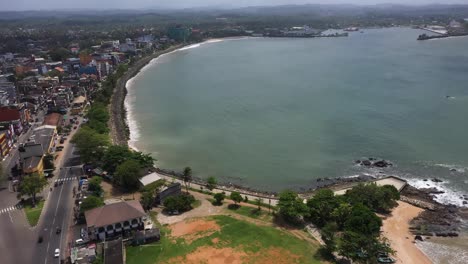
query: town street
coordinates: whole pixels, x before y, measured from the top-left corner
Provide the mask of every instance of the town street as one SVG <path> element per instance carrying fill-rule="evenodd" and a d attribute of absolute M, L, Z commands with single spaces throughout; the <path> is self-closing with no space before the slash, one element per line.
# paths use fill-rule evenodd
<path fill-rule="evenodd" d="M 39 196 L 44 195 L 46 200 L 39 223 L 36 227 L 31 228 L 27 222 L 24 212 L 18 204 L 16 193 L 11 191 L 11 187 L 7 181 L 4 181 L 3 186 L 0 190 L 0 249 L 1 263 L 10 264 L 25 263 L 60 263 L 60 259 L 64 258 L 68 251 L 67 238 L 68 229 L 72 219 L 73 204 L 73 188 L 78 186 L 78 179 L 82 172 L 80 164 L 76 162 L 78 157 L 73 145 L 67 142 L 61 156 L 56 163 L 57 168 L 54 174 L 58 176 L 49 180 L 49 184 Z M 60 248 L 61 258 L 54 258 L 54 252 L 56 248 Z M 60 234 L 56 234 L 56 227 L 62 228 Z M 39 244 L 38 240 L 39 235 L 43 237 L 43 242 Z M 53 186 L 55 181 L 63 182 L 56 187 Z M 18 155 L 16 148 L 12 155 Z M 12 166 L 7 163 L 8 168 Z"/>

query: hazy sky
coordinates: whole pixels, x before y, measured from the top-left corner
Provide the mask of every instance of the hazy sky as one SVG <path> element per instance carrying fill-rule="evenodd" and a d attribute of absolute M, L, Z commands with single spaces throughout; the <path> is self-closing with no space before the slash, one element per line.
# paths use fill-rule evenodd
<path fill-rule="evenodd" d="M 210 6 L 223 7 L 237 7 L 244 6 L 267 5 L 298 4 L 310 3 L 331 4 L 349 3 L 354 4 L 363 4 L 367 5 L 372 4 L 392 3 L 417 5 L 437 3 L 450 4 L 468 4 L 468 0 L 0 0 L 0 11 L 13 10 L 42 10 L 65 9 L 90 9 L 94 8 L 99 9 L 129 9 L 152 8 L 179 8 L 202 7 Z"/>

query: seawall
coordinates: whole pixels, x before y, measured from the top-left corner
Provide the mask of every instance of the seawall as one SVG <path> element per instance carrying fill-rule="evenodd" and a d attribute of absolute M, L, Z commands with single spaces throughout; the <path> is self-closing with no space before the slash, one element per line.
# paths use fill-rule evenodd
<path fill-rule="evenodd" d="M 118 145 L 128 145 L 129 133 L 127 126 L 126 111 L 124 104 L 126 93 L 127 93 L 126 84 L 129 80 L 139 73 L 141 69 L 147 65 L 152 60 L 166 53 L 179 49 L 185 45 L 183 43 L 164 50 L 156 52 L 148 56 L 143 57 L 137 61 L 131 66 L 128 69 L 121 78 L 119 78 L 113 92 L 109 106 L 109 110 L 110 116 L 109 125 L 111 132 L 111 139 L 113 144 Z"/>

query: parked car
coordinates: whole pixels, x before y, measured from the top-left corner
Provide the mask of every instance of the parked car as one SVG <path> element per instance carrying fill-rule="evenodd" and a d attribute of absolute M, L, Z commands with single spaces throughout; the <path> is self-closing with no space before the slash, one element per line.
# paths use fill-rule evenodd
<path fill-rule="evenodd" d="M 76 245 L 81 245 L 86 243 L 83 239 L 79 238 L 81 239 L 77 239 L 75 242 Z"/>
<path fill-rule="evenodd" d="M 56 258 L 60 257 L 60 251 L 58 247 L 56 250 L 55 248 L 54 254 L 55 259 Z"/>
<path fill-rule="evenodd" d="M 395 260 L 393 258 L 387 257 L 379 257 L 378 259 L 378 263 L 395 263 Z"/>
<path fill-rule="evenodd" d="M 44 237 L 40 236 L 38 238 L 38 243 L 42 243 L 43 242 L 43 238 Z"/>
<path fill-rule="evenodd" d="M 56 229 L 56 234 L 60 234 L 61 233 L 61 229 L 62 228 L 58 227 Z"/>

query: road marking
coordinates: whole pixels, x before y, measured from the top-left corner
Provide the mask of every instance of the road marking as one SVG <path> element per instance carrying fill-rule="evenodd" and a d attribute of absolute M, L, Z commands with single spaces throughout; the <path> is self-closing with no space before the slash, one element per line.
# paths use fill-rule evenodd
<path fill-rule="evenodd" d="M 6 213 L 9 212 L 16 210 L 18 210 L 22 209 L 22 206 L 20 205 L 15 205 L 13 206 L 9 206 L 11 207 L 4 208 L 0 210 L 0 214 Z"/>

